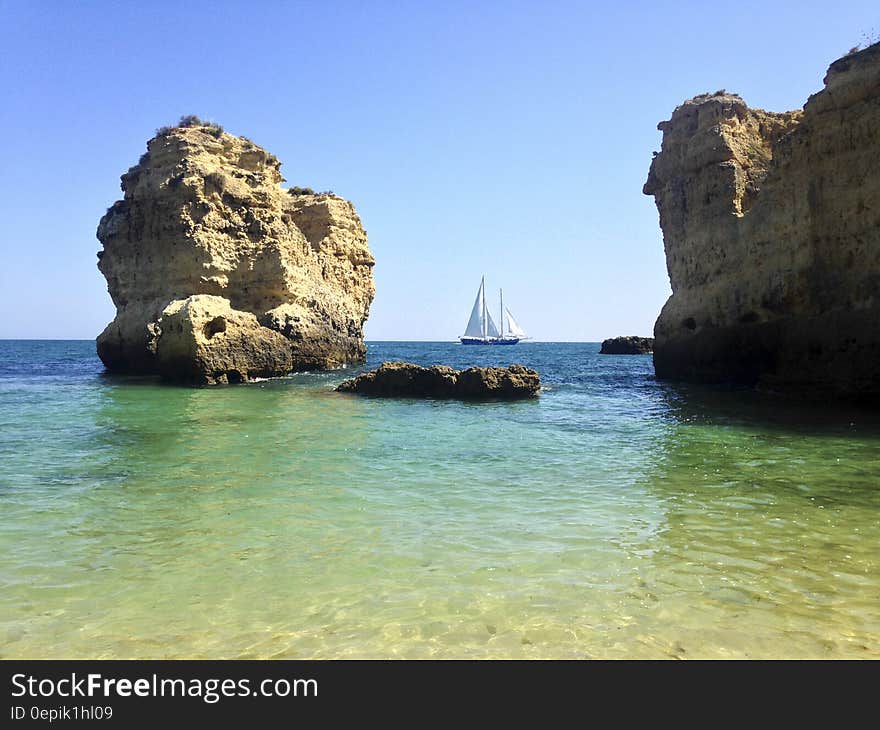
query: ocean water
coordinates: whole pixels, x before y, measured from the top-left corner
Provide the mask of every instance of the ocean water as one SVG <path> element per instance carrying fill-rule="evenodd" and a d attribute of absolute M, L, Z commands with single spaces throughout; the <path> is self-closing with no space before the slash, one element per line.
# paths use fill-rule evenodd
<path fill-rule="evenodd" d="M 675 386 L 654 381 L 650 356 L 598 356 L 598 345 L 531 343 L 509 348 L 466 348 L 451 343 L 370 343 L 367 367 L 388 359 L 455 365 L 524 363 L 540 370 L 545 388 L 539 399 L 514 404 L 371 399 L 333 393 L 333 387 L 356 370 L 306 374 L 234 387 L 191 389 L 104 375 L 91 341 L 1 341 L 0 351 L 0 658 L 387 658 L 880 657 L 880 418 L 870 412 L 798 406 L 750 392 Z"/>

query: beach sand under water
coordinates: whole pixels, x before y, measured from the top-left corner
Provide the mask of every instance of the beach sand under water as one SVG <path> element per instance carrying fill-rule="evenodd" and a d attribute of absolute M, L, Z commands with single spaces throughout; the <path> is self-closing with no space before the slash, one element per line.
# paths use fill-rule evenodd
<path fill-rule="evenodd" d="M 453 343 L 370 343 L 368 368 L 391 359 L 454 365 L 523 363 L 540 371 L 545 391 L 534 401 L 478 403 L 371 399 L 333 393 L 334 386 L 360 369 L 294 376 L 235 387 L 191 389 L 104 375 L 91 341 L 1 341 L 0 351 L 0 658 L 575 658 L 880 657 L 880 415 L 855 410 L 804 407 L 748 391 L 678 386 L 655 382 L 650 356 L 598 356 L 598 344 L 527 343 L 510 348 L 465 348 Z"/>

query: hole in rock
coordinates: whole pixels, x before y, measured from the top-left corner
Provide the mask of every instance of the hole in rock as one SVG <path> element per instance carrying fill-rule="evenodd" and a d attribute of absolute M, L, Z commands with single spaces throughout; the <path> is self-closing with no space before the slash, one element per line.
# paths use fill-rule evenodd
<path fill-rule="evenodd" d="M 206 337 L 210 339 L 215 335 L 222 332 L 225 332 L 227 326 L 225 318 L 221 316 L 217 316 L 207 323 L 204 326 L 203 330 Z"/>

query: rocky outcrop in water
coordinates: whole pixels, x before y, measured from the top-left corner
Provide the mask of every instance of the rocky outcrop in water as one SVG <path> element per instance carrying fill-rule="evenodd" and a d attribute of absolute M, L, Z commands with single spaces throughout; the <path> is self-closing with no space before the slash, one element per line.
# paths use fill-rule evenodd
<path fill-rule="evenodd" d="M 653 351 L 654 339 L 650 338 L 634 336 L 622 336 L 619 337 L 607 339 L 602 342 L 599 354 L 614 355 L 618 355 L 622 354 L 627 355 L 649 354 Z"/>
<path fill-rule="evenodd" d="M 644 192 L 655 197 L 663 233 L 672 294 L 655 325 L 654 361 L 658 377 L 701 381 L 732 381 L 848 396 L 880 396 L 880 43 L 835 61 L 827 72 L 824 89 L 810 97 L 803 110 L 777 114 L 749 108 L 739 96 L 722 92 L 699 96 L 680 105 L 660 128 L 663 132 L 662 150 L 653 161 Z"/>
<path fill-rule="evenodd" d="M 105 277 L 118 314 L 97 339 L 98 354 L 110 372 L 159 373 L 170 379 L 209 384 L 241 381 L 304 369 L 330 368 L 365 358 L 362 328 L 374 295 L 373 260 L 361 222 L 351 203 L 333 194 L 292 194 L 282 188 L 279 160 L 245 138 L 224 133 L 218 126 L 191 119 L 179 127 L 160 129 L 137 164 L 121 177 L 124 198 L 114 203 L 101 220 L 96 234 L 103 245 L 98 266 Z"/>
<path fill-rule="evenodd" d="M 473 399 L 487 398 L 494 399 L 518 399 L 536 396 L 540 388 L 540 378 L 537 372 L 521 365 L 512 365 L 506 368 L 474 367 L 461 371 L 445 366 L 422 367 L 414 364 L 402 362 L 385 362 L 377 369 L 360 375 L 339 385 L 336 391 L 388 397 L 419 397 Z"/>

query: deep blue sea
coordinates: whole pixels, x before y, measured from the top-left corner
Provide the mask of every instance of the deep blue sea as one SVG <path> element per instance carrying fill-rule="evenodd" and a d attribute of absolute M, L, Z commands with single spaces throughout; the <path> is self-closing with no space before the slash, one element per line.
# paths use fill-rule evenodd
<path fill-rule="evenodd" d="M 880 657 L 880 419 L 868 412 L 800 405 L 744 390 L 685 387 L 656 382 L 650 356 L 600 356 L 594 343 L 530 343 L 498 348 L 463 347 L 452 343 L 369 343 L 367 368 L 388 360 L 456 366 L 522 363 L 541 372 L 541 397 L 511 404 L 365 398 L 332 392 L 335 385 L 361 369 L 304 374 L 238 386 L 194 389 L 104 374 L 92 341 L 0 341 L 0 639 L 0 658 L 537 657 Z"/>

